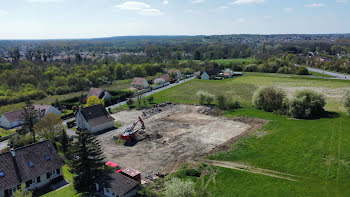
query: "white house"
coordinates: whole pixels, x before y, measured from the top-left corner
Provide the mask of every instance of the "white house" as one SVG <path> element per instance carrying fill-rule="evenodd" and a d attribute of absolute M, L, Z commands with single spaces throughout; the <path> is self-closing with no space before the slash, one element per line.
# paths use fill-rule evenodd
<path fill-rule="evenodd" d="M 181 74 L 180 70 L 168 70 L 168 74 L 170 77 L 171 78 L 172 73 L 175 73 L 175 78 L 170 80 L 180 80 L 182 78 L 182 74 Z"/>
<path fill-rule="evenodd" d="M 19 109 L 21 110 L 18 110 L 10 112 L 3 114 L 0 118 L 0 127 L 7 129 L 9 129 L 23 125 L 24 121 L 23 122 L 23 117 L 24 109 Z M 34 105 L 35 110 L 37 110 L 38 111 L 40 115 L 38 116 L 42 117 L 50 113 L 54 113 L 60 116 L 61 116 L 62 112 L 56 108 L 52 106 L 48 105 Z"/>
<path fill-rule="evenodd" d="M 208 72 L 203 72 L 201 76 L 199 77 L 203 80 L 209 80 L 210 78 L 208 74 L 206 73 Z"/>
<path fill-rule="evenodd" d="M 150 87 L 149 84 L 145 78 L 135 77 L 132 83 L 132 87 L 139 90 L 146 89 Z"/>
<path fill-rule="evenodd" d="M 87 130 L 93 133 L 94 133 L 108 129 L 113 128 L 114 126 L 114 118 L 109 115 L 109 114 L 104 107 L 100 104 L 92 106 L 84 108 L 80 107 L 79 106 L 79 111 L 77 112 L 75 116 L 76 124 L 78 128 L 83 130 Z"/>
<path fill-rule="evenodd" d="M 60 157 L 52 144 L 49 140 L 45 140 L 47 141 L 43 141 L 23 147 L 0 154 L 0 197 L 9 197 L 23 184 L 25 184 L 27 189 L 33 190 L 44 187 L 48 185 L 54 180 L 63 180 L 63 176 L 62 167 L 64 164 L 63 160 Z"/>

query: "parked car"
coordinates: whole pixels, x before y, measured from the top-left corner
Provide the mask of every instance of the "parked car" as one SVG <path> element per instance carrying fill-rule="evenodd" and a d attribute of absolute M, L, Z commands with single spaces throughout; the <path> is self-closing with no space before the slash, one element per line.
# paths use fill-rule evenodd
<path fill-rule="evenodd" d="M 110 167 L 115 169 L 116 171 L 114 172 L 118 173 L 122 172 L 122 170 L 119 165 L 111 161 L 107 161 L 109 162 L 106 162 L 106 164 L 104 164 Z"/>

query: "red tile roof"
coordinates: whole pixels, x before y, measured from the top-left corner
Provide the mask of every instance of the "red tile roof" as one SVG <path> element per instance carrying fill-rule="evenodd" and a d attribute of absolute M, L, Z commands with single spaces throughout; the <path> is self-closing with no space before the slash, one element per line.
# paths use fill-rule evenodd
<path fill-rule="evenodd" d="M 144 82 L 145 81 L 147 80 L 145 78 L 135 77 L 132 83 L 134 85 L 142 85 Z"/>
<path fill-rule="evenodd" d="M 99 97 L 100 94 L 103 90 L 100 88 L 90 88 L 90 90 L 87 97 L 89 97 L 94 96 Z"/>
<path fill-rule="evenodd" d="M 167 82 L 171 81 L 170 80 L 170 78 L 168 74 L 165 74 L 159 77 L 160 78 L 161 78 L 165 80 Z"/>

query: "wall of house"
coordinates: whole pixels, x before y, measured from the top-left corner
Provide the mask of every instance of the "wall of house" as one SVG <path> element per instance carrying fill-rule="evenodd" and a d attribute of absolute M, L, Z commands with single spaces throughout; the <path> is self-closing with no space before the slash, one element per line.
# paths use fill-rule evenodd
<path fill-rule="evenodd" d="M 88 129 L 88 131 L 91 127 L 90 126 L 85 119 L 80 110 L 76 115 L 75 118 L 77 127 L 81 129 Z"/>
<path fill-rule="evenodd" d="M 0 189 L 0 197 L 5 197 L 5 195 L 4 191 L 1 191 Z"/>
<path fill-rule="evenodd" d="M 24 124 L 24 121 L 15 121 L 11 123 L 11 127 L 10 128 L 18 127 L 19 126 Z"/>
<path fill-rule="evenodd" d="M 62 112 L 56 108 L 54 107 L 50 107 L 47 113 L 47 114 L 50 113 L 54 113 L 60 116 L 62 115 Z"/>
<path fill-rule="evenodd" d="M 116 197 L 116 195 L 113 195 L 111 191 L 110 193 L 106 188 L 103 188 L 103 194 L 108 197 Z"/>
<path fill-rule="evenodd" d="M 4 128 L 10 128 L 11 126 L 10 122 L 8 120 L 5 116 L 6 115 L 2 115 L 0 118 L 0 126 Z"/>
<path fill-rule="evenodd" d="M 209 75 L 205 72 L 201 75 L 201 79 L 205 80 L 209 80 Z"/>
<path fill-rule="evenodd" d="M 92 131 L 90 132 L 95 133 L 106 129 L 113 128 L 114 126 L 114 121 L 112 121 L 105 123 L 94 127 L 90 127 L 89 131 Z"/>

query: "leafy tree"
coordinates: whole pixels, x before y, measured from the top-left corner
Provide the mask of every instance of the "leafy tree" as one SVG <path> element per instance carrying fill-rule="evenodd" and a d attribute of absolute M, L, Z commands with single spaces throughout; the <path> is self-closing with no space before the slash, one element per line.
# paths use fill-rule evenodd
<path fill-rule="evenodd" d="M 350 92 L 346 92 L 348 93 L 345 95 L 345 103 L 344 103 L 347 110 L 350 115 Z"/>
<path fill-rule="evenodd" d="M 26 104 L 26 107 L 24 107 L 24 111 L 22 115 L 24 122 L 24 129 L 32 134 L 32 139 L 34 144 L 36 142 L 35 137 L 36 134 L 35 133 L 34 126 L 38 121 L 41 117 L 41 113 L 35 109 L 35 107 L 32 103 L 28 101 Z"/>
<path fill-rule="evenodd" d="M 301 118 L 308 119 L 318 117 L 324 112 L 324 107 L 326 103 L 323 95 L 313 91 L 309 90 L 304 90 L 296 93 L 293 99 L 292 99 L 288 102 L 289 112 L 290 115 L 296 118 Z"/>
<path fill-rule="evenodd" d="M 148 97 L 147 99 L 149 103 L 153 103 L 154 99 L 154 97 L 152 96 Z"/>
<path fill-rule="evenodd" d="M 16 134 L 18 135 L 12 136 L 9 140 L 9 146 L 16 149 L 17 148 L 19 148 L 27 145 L 32 144 L 33 140 L 31 135 L 30 134 L 26 134 L 22 135 Z"/>
<path fill-rule="evenodd" d="M 219 108 L 223 110 L 226 109 L 226 100 L 224 96 L 223 95 L 219 95 L 217 98 L 217 103 L 219 104 L 217 104 Z"/>
<path fill-rule="evenodd" d="M 172 178 L 171 180 L 166 182 L 165 184 L 164 195 L 166 197 L 189 197 L 194 196 L 195 192 L 194 187 L 194 182 L 193 182 L 190 180 L 182 181 L 181 179 L 177 178 Z"/>
<path fill-rule="evenodd" d="M 84 107 L 87 107 L 100 104 L 104 105 L 104 100 L 102 99 L 100 99 L 96 96 L 92 96 L 88 98 L 86 104 L 85 103 Z"/>
<path fill-rule="evenodd" d="M 34 125 L 34 128 L 35 132 L 44 137 L 51 140 L 52 141 L 54 141 L 56 135 L 58 135 L 62 130 L 63 129 L 61 117 L 54 113 L 50 113 L 47 115 Z"/>
<path fill-rule="evenodd" d="M 70 147 L 69 135 L 68 137 L 67 133 L 65 129 L 62 129 L 61 134 L 61 136 L 60 141 L 63 153 L 66 155 Z"/>
<path fill-rule="evenodd" d="M 13 194 L 14 197 L 32 197 L 32 192 L 27 190 L 26 189 L 25 184 L 22 184 L 20 188 L 15 192 Z"/>
<path fill-rule="evenodd" d="M 115 75 L 115 79 L 119 80 L 123 79 L 123 69 L 122 65 L 117 65 L 115 68 L 115 72 L 114 70 Z"/>
<path fill-rule="evenodd" d="M 126 105 L 127 104 L 129 109 L 131 109 L 134 103 L 133 99 L 131 98 L 130 98 L 126 101 Z"/>
<path fill-rule="evenodd" d="M 285 97 L 285 93 L 280 89 L 276 89 L 272 87 L 266 87 L 256 91 L 253 98 L 253 105 L 258 109 L 260 109 L 269 112 L 275 111 L 281 109 L 282 104 L 283 100 Z"/>
<path fill-rule="evenodd" d="M 74 187 L 78 192 L 90 192 L 94 190 L 94 184 L 99 176 L 104 175 L 104 159 L 105 161 L 100 143 L 90 132 L 86 131 L 78 132 L 78 141 L 73 144 L 71 151 L 73 158 L 70 163 L 71 171 L 74 175 L 73 179 Z"/>
<path fill-rule="evenodd" d="M 296 72 L 297 75 L 309 75 L 309 72 L 307 68 L 303 66 L 302 66 L 298 68 Z"/>

